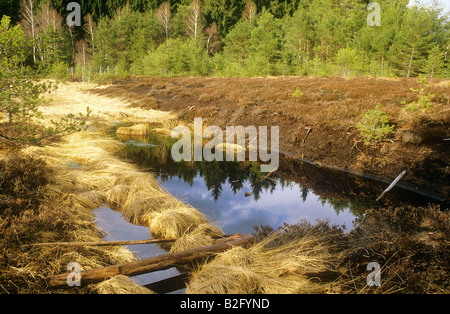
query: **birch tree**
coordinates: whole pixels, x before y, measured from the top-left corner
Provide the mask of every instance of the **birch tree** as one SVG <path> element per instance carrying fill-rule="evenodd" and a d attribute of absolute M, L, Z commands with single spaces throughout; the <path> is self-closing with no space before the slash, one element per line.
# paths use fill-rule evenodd
<path fill-rule="evenodd" d="M 255 17 L 257 13 L 257 8 L 255 4 L 252 0 L 250 0 L 246 5 L 243 12 L 242 17 L 245 21 L 246 20 L 252 21 Z"/>
<path fill-rule="evenodd" d="M 202 11 L 201 4 L 200 0 L 193 0 L 189 7 L 186 17 L 186 25 L 188 33 L 189 36 L 195 40 L 197 40 L 198 36 L 200 32 L 203 27 L 202 19 L 201 17 Z"/>
<path fill-rule="evenodd" d="M 162 28 L 165 35 L 166 40 L 170 39 L 169 38 L 170 24 L 172 17 L 170 6 L 168 2 L 163 2 L 160 6 L 155 12 L 156 17 Z"/>
<path fill-rule="evenodd" d="M 207 37 L 206 40 L 206 50 L 208 54 L 212 54 L 218 52 L 220 47 L 220 41 L 218 35 L 217 27 L 215 23 L 214 23 L 210 25 L 210 26 L 206 28 L 205 33 Z"/>
<path fill-rule="evenodd" d="M 20 23 L 25 34 L 29 38 L 31 38 L 33 45 L 32 47 L 33 51 L 33 60 L 36 64 L 37 42 L 36 37 L 37 33 L 38 23 L 36 15 L 37 7 L 37 0 L 21 0 L 21 8 L 20 13 L 21 19 Z"/>
<path fill-rule="evenodd" d="M 95 52 L 95 32 L 96 24 L 91 14 L 89 12 L 84 18 L 85 23 L 83 27 L 83 29 L 86 33 L 88 36 L 91 47 L 92 53 L 93 55 Z"/>

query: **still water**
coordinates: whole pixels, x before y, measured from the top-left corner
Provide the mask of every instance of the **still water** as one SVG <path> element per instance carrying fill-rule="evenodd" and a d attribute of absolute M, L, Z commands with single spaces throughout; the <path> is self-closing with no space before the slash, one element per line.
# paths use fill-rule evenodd
<path fill-rule="evenodd" d="M 347 207 L 337 211 L 324 199 L 312 192 L 307 191 L 299 184 L 291 182 L 283 184 L 278 180 L 274 180 L 275 186 L 261 190 L 256 198 L 252 192 L 252 183 L 248 180 L 244 181 L 240 190 L 235 192 L 232 185 L 228 182 L 221 185 L 220 196 L 216 199 L 214 192 L 209 189 L 202 175 L 198 173 L 191 182 L 185 182 L 182 178 L 172 177 L 164 180 L 162 174 L 158 178 L 162 185 L 172 194 L 207 215 L 212 221 L 221 226 L 223 231 L 228 234 L 239 233 L 243 234 L 254 232 L 253 226 L 268 225 L 275 229 L 286 223 L 295 223 L 302 219 L 312 222 L 319 220 L 329 219 L 332 223 L 351 227 L 355 217 Z"/>

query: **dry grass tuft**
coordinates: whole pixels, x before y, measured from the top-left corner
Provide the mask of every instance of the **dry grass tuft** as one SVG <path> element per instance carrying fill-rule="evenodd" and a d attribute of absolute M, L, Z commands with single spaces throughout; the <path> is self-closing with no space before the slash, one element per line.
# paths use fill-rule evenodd
<path fill-rule="evenodd" d="M 143 219 L 147 221 L 151 232 L 154 237 L 161 238 L 178 238 L 192 231 L 197 227 L 208 222 L 208 221 L 205 215 L 190 207 L 185 205 L 156 212 L 152 212 L 147 215 L 145 215 Z"/>
<path fill-rule="evenodd" d="M 149 134 L 150 129 L 148 124 L 139 124 L 129 127 L 119 127 L 116 132 L 116 134 L 121 135 L 131 135 L 144 136 Z"/>
<path fill-rule="evenodd" d="M 144 287 L 133 282 L 128 276 L 118 275 L 95 286 L 94 289 L 97 293 L 102 294 L 154 294 L 156 293 Z"/>
<path fill-rule="evenodd" d="M 178 252 L 195 248 L 204 246 L 208 246 L 213 245 L 215 241 L 214 237 L 221 236 L 223 235 L 223 231 L 216 227 L 208 223 L 204 223 L 199 225 L 193 230 L 189 233 L 186 233 L 179 238 L 173 244 L 170 249 L 170 252 Z"/>
<path fill-rule="evenodd" d="M 276 246 L 270 245 L 280 237 L 281 233 L 277 232 L 248 249 L 240 248 L 234 248 L 218 255 L 215 259 L 201 267 L 198 271 L 193 274 L 185 293 L 201 294 L 230 293 L 244 294 L 267 293 L 285 294 L 290 293 L 321 293 L 326 292 L 330 289 L 332 284 L 328 282 L 319 282 L 313 281 L 302 275 L 306 272 L 317 272 L 330 270 L 334 258 L 329 251 L 329 247 L 322 244 L 322 235 L 311 233 L 301 238 L 297 238 Z"/>

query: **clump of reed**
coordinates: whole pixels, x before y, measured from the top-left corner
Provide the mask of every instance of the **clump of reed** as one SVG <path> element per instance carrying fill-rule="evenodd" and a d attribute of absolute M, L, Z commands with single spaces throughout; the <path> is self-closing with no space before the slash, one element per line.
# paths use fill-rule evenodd
<path fill-rule="evenodd" d="M 170 253 L 183 251 L 203 246 L 209 246 L 215 244 L 215 238 L 223 236 L 223 231 L 217 227 L 209 223 L 203 223 L 194 228 L 191 232 L 184 234 L 173 243 L 170 249 Z"/>
<path fill-rule="evenodd" d="M 185 293 L 200 294 L 259 294 L 322 293 L 329 292 L 334 289 L 332 281 L 322 281 L 313 280 L 304 274 L 326 272 L 332 270 L 336 257 L 331 251 L 324 238 L 332 235 L 328 233 L 311 232 L 301 237 L 296 237 L 292 239 L 283 239 L 282 243 L 273 244 L 285 236 L 279 231 L 274 233 L 247 249 L 240 247 L 236 247 L 218 255 L 210 262 L 204 265 L 193 274 Z"/>
<path fill-rule="evenodd" d="M 34 243 L 60 242 L 101 241 L 102 237 L 94 222 L 92 211 L 79 202 L 74 194 L 60 193 L 57 198 L 53 194 L 51 198 L 44 196 L 34 209 L 26 208 L 20 214 L 13 216 L 6 216 L 0 215 L 0 285 L 3 293 L 47 293 L 48 281 L 51 276 L 65 272 L 68 264 L 72 262 L 80 263 L 82 270 L 103 267 L 107 265 L 125 263 L 134 260 L 134 255 L 128 250 L 123 247 L 82 247 L 70 248 L 51 245 L 47 246 L 35 246 Z M 58 293 L 89 293 L 89 287 L 82 287 L 75 290 L 58 290 Z"/>
<path fill-rule="evenodd" d="M 153 236 L 159 238 L 178 238 L 192 231 L 197 227 L 208 222 L 207 217 L 195 209 L 186 205 L 168 209 L 162 211 L 152 212 L 144 216 L 144 218 L 148 223 L 148 225 Z"/>

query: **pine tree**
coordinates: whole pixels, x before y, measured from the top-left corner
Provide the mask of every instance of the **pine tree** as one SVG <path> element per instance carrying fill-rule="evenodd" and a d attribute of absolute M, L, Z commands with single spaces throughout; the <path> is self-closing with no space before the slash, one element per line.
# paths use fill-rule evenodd
<path fill-rule="evenodd" d="M 26 38 L 24 33 L 19 26 L 11 26 L 9 17 L 4 15 L 0 22 L 0 111 L 6 113 L 8 123 L 25 122 L 31 117 L 39 114 L 38 107 L 40 100 L 40 93 L 44 91 L 46 87 L 44 83 L 40 84 L 34 82 L 27 74 L 22 65 L 30 49 L 26 42 Z"/>
<path fill-rule="evenodd" d="M 226 36 L 237 22 L 239 21 L 242 16 L 243 9 L 247 1 L 243 0 L 204 0 L 203 5 L 205 17 L 208 24 L 215 23 L 220 37 L 225 38 Z"/>
<path fill-rule="evenodd" d="M 351 72 L 355 71 L 357 72 L 361 70 L 362 66 L 360 59 L 359 52 L 353 48 L 347 47 L 346 48 L 340 49 L 336 57 L 336 62 L 337 64 L 340 69 L 343 76 L 350 76 Z"/>
<path fill-rule="evenodd" d="M 27 56 L 27 48 L 25 36 L 24 32 L 21 30 L 20 26 L 16 26 L 12 27 L 10 24 L 11 20 L 8 16 L 4 15 L 0 22 L 0 69 L 4 74 L 8 71 L 13 71 L 17 67 L 24 61 Z"/>
<path fill-rule="evenodd" d="M 408 77 L 418 75 L 424 61 L 428 53 L 437 37 L 438 31 L 436 28 L 436 10 L 415 6 L 407 9 L 401 25 L 397 33 L 389 52 L 390 56 L 389 58 L 393 63 L 397 69 L 397 74 Z"/>
<path fill-rule="evenodd" d="M 444 63 L 444 54 L 438 45 L 435 45 L 431 50 L 426 61 L 424 62 L 423 71 L 425 73 L 431 78 L 435 77 L 436 76 L 440 76 L 444 69 L 445 64 Z"/>
<path fill-rule="evenodd" d="M 63 20 L 62 16 L 51 5 L 50 0 L 45 0 L 40 3 L 41 4 L 37 13 L 38 29 L 38 52 L 39 58 L 38 63 L 41 68 L 48 70 L 54 62 L 71 59 L 72 54 L 70 52 L 70 45 L 64 35 Z"/>
<path fill-rule="evenodd" d="M 399 30 L 402 23 L 404 13 L 407 9 L 408 0 L 394 1 L 385 0 L 383 1 L 379 1 L 381 10 L 381 26 L 371 26 L 366 23 L 358 30 L 355 40 L 354 46 L 366 52 L 370 60 L 369 74 L 387 75 L 390 71 L 389 66 L 388 52 Z"/>
<path fill-rule="evenodd" d="M 309 19 L 308 12 L 304 7 L 300 6 L 297 11 L 294 12 L 293 16 L 287 19 L 283 25 L 285 34 L 285 41 L 283 49 L 283 59 L 287 61 L 294 69 L 295 67 L 294 73 L 302 75 L 306 73 L 305 69 L 311 56 L 313 42 L 312 33 L 312 26 Z"/>

